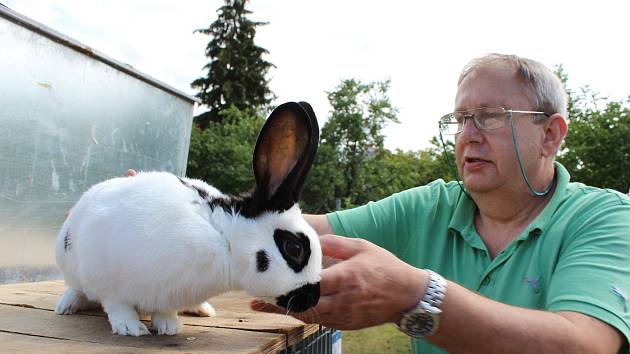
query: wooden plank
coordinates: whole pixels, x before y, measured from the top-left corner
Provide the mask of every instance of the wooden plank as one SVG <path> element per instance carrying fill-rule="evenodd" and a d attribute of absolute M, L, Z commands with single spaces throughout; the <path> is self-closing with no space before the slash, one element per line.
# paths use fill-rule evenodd
<path fill-rule="evenodd" d="M 87 354 L 98 353 L 158 353 L 162 354 L 173 353 L 180 353 L 179 351 L 165 350 L 150 350 L 137 348 L 114 346 L 97 343 L 76 342 L 68 340 L 48 338 L 33 336 L 11 333 L 0 332 L 0 350 L 4 353 L 49 353 L 53 354 L 60 353 L 83 353 Z"/>
<path fill-rule="evenodd" d="M 241 329 L 285 334 L 287 340 L 286 346 L 292 346 L 318 331 L 321 326 L 312 324 L 306 324 L 292 317 L 275 314 L 260 313 L 250 310 L 249 303 L 252 297 L 243 292 L 230 292 L 214 297 L 209 300 L 217 312 L 217 317 L 211 318 L 185 316 L 181 317 L 184 324 L 190 325 L 220 328 Z M 0 304 L 16 305 L 53 311 L 57 302 L 65 288 L 63 281 L 48 281 L 46 282 L 10 284 L 0 286 Z M 83 312 L 98 316 L 106 316 L 101 311 Z"/>
<path fill-rule="evenodd" d="M 102 317 L 86 315 L 61 316 L 46 310 L 4 305 L 0 305 L 0 332 L 27 335 L 19 338 L 13 337 L 13 345 L 17 346 L 30 341 L 35 345 L 39 345 L 35 338 L 44 338 L 63 341 L 53 343 L 60 344 L 59 348 L 64 348 L 67 340 L 86 348 L 95 343 L 120 349 L 158 351 L 164 350 L 177 351 L 216 353 L 272 353 L 277 352 L 285 348 L 285 337 L 281 334 L 195 326 L 183 326 L 182 332 L 174 336 L 155 335 L 138 337 L 116 335 L 111 333 L 111 329 L 108 321 L 104 321 Z M 2 342 L 1 347 L 3 351 L 10 349 Z"/>

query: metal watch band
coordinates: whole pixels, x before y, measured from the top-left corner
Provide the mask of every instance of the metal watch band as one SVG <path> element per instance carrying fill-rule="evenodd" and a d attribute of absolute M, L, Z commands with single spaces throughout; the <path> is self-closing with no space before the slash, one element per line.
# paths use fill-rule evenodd
<path fill-rule="evenodd" d="M 423 309 L 431 313 L 435 314 L 439 314 L 442 312 L 441 307 L 443 301 L 446 293 L 447 282 L 443 277 L 429 269 L 425 269 L 429 274 L 429 279 L 426 291 L 422 299 L 419 304 Z"/>

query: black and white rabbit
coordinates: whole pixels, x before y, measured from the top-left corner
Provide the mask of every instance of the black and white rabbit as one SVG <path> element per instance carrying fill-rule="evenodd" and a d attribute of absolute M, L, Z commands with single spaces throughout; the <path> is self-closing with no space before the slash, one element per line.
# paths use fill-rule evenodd
<path fill-rule="evenodd" d="M 139 319 L 139 313 L 152 315 L 152 328 L 159 334 L 174 335 L 182 329 L 177 312 L 195 307 L 207 314 L 214 311 L 204 300 L 226 291 L 239 289 L 293 311 L 304 311 L 318 303 L 322 256 L 318 236 L 302 217 L 298 199 L 317 150 L 319 131 L 315 114 L 307 102 L 290 102 L 277 107 L 269 116 L 259 135 L 254 152 L 253 163 L 256 186 L 250 195 L 241 198 L 227 195 L 199 180 L 178 177 L 164 172 L 142 172 L 133 177 L 114 178 L 91 187 L 76 204 L 58 234 L 56 249 L 57 264 L 64 273 L 67 289 L 56 307 L 57 314 L 69 314 L 101 303 L 115 334 L 136 336 L 149 334 L 149 330 Z"/>

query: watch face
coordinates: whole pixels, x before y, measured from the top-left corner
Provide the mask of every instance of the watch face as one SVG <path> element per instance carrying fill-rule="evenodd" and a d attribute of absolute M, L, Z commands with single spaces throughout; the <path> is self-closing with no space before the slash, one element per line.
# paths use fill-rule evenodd
<path fill-rule="evenodd" d="M 431 333 L 435 326 L 435 321 L 433 316 L 429 314 L 425 313 L 413 313 L 408 316 L 404 324 L 404 329 L 410 336 L 417 337 L 423 337 Z"/>

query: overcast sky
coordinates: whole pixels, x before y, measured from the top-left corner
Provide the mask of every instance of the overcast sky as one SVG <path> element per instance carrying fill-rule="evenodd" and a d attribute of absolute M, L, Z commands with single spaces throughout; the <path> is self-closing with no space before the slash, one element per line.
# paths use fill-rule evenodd
<path fill-rule="evenodd" d="M 622 99 L 630 95 L 630 63 L 629 28 L 630 0 L 569 1 L 538 0 L 520 1 L 435 1 L 389 0 L 385 1 L 345 0 L 252 0 L 248 7 L 252 12 L 251 19 L 270 23 L 258 29 L 256 43 L 270 51 L 266 59 L 276 66 L 270 73 L 270 85 L 277 97 L 276 105 L 293 99 L 311 102 L 322 126 L 330 113 L 326 92 L 334 90 L 342 79 L 356 78 L 366 82 L 391 79 L 390 99 L 399 112 L 400 123 L 386 128 L 387 148 L 418 149 L 427 147 L 431 137 L 437 134 L 437 119 L 452 108 L 459 70 L 471 59 L 490 52 L 522 55 L 538 60 L 551 67 L 562 63 L 569 75 L 569 87 L 576 88 L 588 84 L 602 94 L 615 99 Z M 104 53 L 180 90 L 194 95 L 189 83 L 204 74 L 202 68 L 207 61 L 203 52 L 210 37 L 192 31 L 207 26 L 216 19 L 216 11 L 224 1 L 106 0 L 0 0 L 4 4 L 16 11 Z"/>

